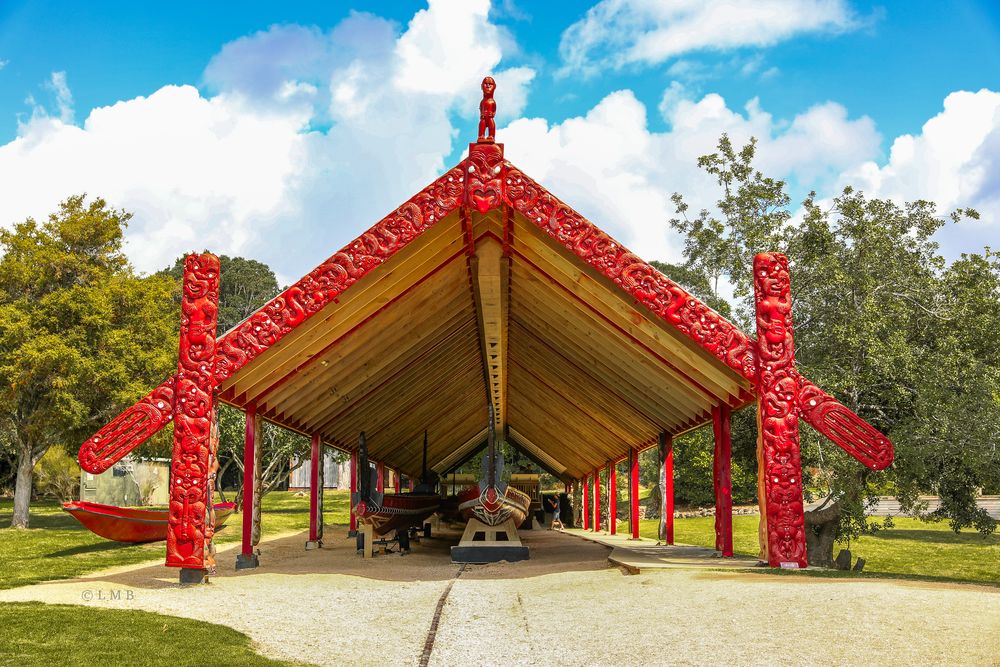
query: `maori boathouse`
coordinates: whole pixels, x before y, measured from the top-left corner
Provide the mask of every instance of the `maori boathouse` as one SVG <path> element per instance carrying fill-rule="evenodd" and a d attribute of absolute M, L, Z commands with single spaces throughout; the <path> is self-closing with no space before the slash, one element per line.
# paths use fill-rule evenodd
<path fill-rule="evenodd" d="M 892 462 L 892 445 L 878 431 L 795 370 L 792 284 L 786 257 L 766 252 L 755 257 L 756 332 L 743 332 L 588 221 L 504 157 L 504 146 L 495 140 L 493 79 L 485 78 L 478 139 L 463 160 L 216 341 L 219 262 L 213 254 L 189 254 L 184 266 L 178 371 L 82 444 L 78 461 L 87 472 L 104 472 L 161 428 L 174 424 L 166 564 L 180 569 L 181 582 L 200 582 L 215 570 L 212 503 L 218 439 L 215 417 L 219 401 L 246 411 L 243 541 L 236 567 L 258 567 L 254 548 L 259 538 L 259 427 L 263 419 L 311 437 L 314 481 L 327 445 L 351 453 L 353 490 L 371 485 L 365 471 L 374 464 L 381 492 L 386 469 L 422 481 L 421 502 L 442 492 L 433 481 L 500 437 L 568 485 L 582 486 L 584 528 L 601 525 L 600 472 L 628 459 L 631 531 L 638 538 L 638 452 L 655 446 L 666 469 L 667 543 L 672 543 L 672 441 L 678 434 L 712 423 L 715 435 L 716 548 L 725 556 L 733 555 L 729 433 L 731 411 L 756 404 L 761 559 L 773 567 L 802 568 L 807 561 L 798 427 L 801 419 L 870 469 L 882 469 Z M 322 492 L 313 483 L 309 545 L 322 542 Z M 355 512 L 371 511 L 364 501 L 352 508 L 351 532 L 357 530 Z"/>

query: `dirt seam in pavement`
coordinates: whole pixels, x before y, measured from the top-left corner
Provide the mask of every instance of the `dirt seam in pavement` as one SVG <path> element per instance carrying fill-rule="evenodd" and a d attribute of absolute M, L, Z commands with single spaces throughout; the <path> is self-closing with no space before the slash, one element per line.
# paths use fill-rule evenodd
<path fill-rule="evenodd" d="M 465 570 L 466 564 L 463 563 L 459 569 L 455 577 L 451 579 L 440 597 L 437 603 L 429 631 L 428 632 L 419 664 L 420 667 L 427 667 L 432 653 L 437 631 L 442 613 L 448 597 L 454 584 Z"/>

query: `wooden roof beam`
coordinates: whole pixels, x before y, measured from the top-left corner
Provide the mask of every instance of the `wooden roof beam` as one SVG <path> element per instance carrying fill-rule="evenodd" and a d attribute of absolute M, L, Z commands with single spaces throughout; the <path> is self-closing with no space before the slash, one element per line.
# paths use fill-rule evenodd
<path fill-rule="evenodd" d="M 493 407 L 498 432 L 503 433 L 507 420 L 507 361 L 508 343 L 507 339 L 509 259 L 504 256 L 502 244 L 490 235 L 480 238 L 470 259 L 470 273 L 479 329 L 481 353 L 488 398 Z"/>

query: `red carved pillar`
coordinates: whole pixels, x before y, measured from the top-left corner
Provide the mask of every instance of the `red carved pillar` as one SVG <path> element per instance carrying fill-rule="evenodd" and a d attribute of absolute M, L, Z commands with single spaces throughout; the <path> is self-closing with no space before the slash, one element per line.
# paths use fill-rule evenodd
<path fill-rule="evenodd" d="M 213 528 L 211 524 L 210 469 L 213 459 L 211 434 L 214 412 L 215 379 L 213 375 L 218 302 L 219 259 L 212 254 L 189 254 L 185 259 L 182 291 L 178 371 L 175 388 L 173 456 L 172 455 L 166 566 L 182 568 L 180 575 L 182 583 L 194 583 L 206 580 L 206 550 Z"/>
<path fill-rule="evenodd" d="M 673 449 L 672 436 L 665 433 L 662 436 L 664 490 L 663 495 L 663 506 L 662 510 L 664 530 L 663 541 L 668 545 L 674 545 L 674 500 Z"/>
<path fill-rule="evenodd" d="M 258 567 L 259 561 L 253 550 L 255 544 L 253 539 L 254 525 L 255 489 L 257 474 L 259 467 L 259 424 L 256 404 L 252 403 L 247 406 L 246 414 L 244 454 L 244 474 L 242 504 L 242 538 L 241 553 L 237 555 L 236 570 Z"/>
<path fill-rule="evenodd" d="M 582 521 L 584 530 L 589 530 L 591 526 L 590 520 L 588 496 L 589 478 L 589 474 L 582 479 Z"/>
<path fill-rule="evenodd" d="M 601 529 L 601 518 L 600 495 L 600 469 L 598 468 L 594 470 L 593 499 L 593 528 L 594 532 L 599 532 Z"/>
<path fill-rule="evenodd" d="M 377 481 L 376 480 L 377 490 L 376 488 L 377 493 L 384 493 L 385 487 L 385 469 L 384 462 L 378 462 L 376 467 Z"/>
<path fill-rule="evenodd" d="M 639 540 L 639 467 L 638 452 L 630 449 L 629 454 L 630 469 L 629 488 L 630 510 L 630 526 L 632 539 Z"/>
<path fill-rule="evenodd" d="M 322 515 L 324 476 L 323 472 L 324 460 L 320 438 L 319 434 L 313 434 L 311 442 L 310 495 L 310 518 L 309 539 L 306 545 L 307 550 L 322 547 L 323 522 Z"/>
<path fill-rule="evenodd" d="M 754 262 L 754 280 L 757 324 L 758 444 L 759 477 L 763 480 L 761 516 L 766 541 L 762 539 L 762 554 L 772 567 L 805 567 L 807 563 L 797 406 L 795 401 L 800 385 L 795 367 L 788 260 L 785 256 L 773 253 L 763 253 L 756 256 Z"/>
<path fill-rule="evenodd" d="M 608 521 L 610 534 L 615 535 L 617 531 L 617 488 L 616 465 L 612 462 L 608 467 L 608 482 L 609 504 L 609 514 Z"/>
<path fill-rule="evenodd" d="M 351 452 L 350 461 L 350 502 L 349 537 L 355 537 L 357 534 L 357 518 L 355 510 L 355 506 L 357 502 L 358 462 L 358 454 L 356 450 Z"/>
<path fill-rule="evenodd" d="M 712 412 L 715 441 L 713 467 L 713 481 L 715 492 L 715 517 L 716 549 L 725 557 L 733 556 L 732 515 L 731 440 L 730 433 L 731 411 L 728 405 L 714 406 Z"/>

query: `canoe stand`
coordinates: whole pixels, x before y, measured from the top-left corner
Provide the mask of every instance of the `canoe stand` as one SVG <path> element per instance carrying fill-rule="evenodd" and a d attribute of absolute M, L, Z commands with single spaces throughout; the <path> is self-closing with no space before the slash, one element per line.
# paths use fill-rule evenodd
<path fill-rule="evenodd" d="M 453 563 L 490 563 L 502 561 L 520 561 L 529 559 L 529 549 L 522 545 L 518 535 L 517 528 L 511 518 L 498 526 L 489 526 L 474 518 L 469 520 L 459 545 L 451 547 L 451 557 Z"/>
<path fill-rule="evenodd" d="M 392 538 L 383 537 L 375 540 L 373 526 L 363 523 L 358 529 L 354 537 L 357 544 L 357 552 L 363 555 L 365 559 L 372 558 L 376 553 L 380 552 L 388 554 L 394 552 L 392 545 L 398 545 L 398 552 L 402 555 L 409 553 L 411 542 L 420 543 L 421 537 L 431 538 L 431 523 L 424 523 L 421 529 L 415 526 L 405 530 L 396 531 L 396 537 Z"/>

